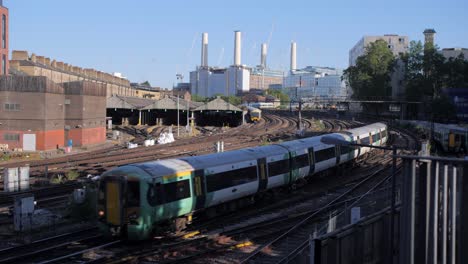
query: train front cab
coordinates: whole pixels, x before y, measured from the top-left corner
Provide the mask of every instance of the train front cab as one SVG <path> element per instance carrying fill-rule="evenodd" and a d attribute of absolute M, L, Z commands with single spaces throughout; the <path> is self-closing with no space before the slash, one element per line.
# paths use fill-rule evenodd
<path fill-rule="evenodd" d="M 141 198 L 140 181 L 136 178 L 129 178 L 122 176 L 106 176 L 99 182 L 98 201 L 98 224 L 101 230 L 108 236 L 117 236 L 132 239 L 136 239 L 147 236 L 150 230 L 148 227 L 146 228 L 142 217 L 140 204 Z"/>

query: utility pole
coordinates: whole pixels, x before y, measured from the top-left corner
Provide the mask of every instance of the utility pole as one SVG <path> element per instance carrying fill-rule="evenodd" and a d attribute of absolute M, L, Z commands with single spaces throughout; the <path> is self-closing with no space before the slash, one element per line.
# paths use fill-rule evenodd
<path fill-rule="evenodd" d="M 180 134 L 179 127 L 180 123 L 178 122 L 180 122 L 179 117 L 179 95 L 177 92 L 177 135 L 179 138 Z M 178 73 L 177 72 L 176 77 L 179 82 L 179 86 L 178 88 L 180 88 L 180 83 L 183 82 L 183 75 Z M 180 89 L 176 89 L 178 90 Z"/>

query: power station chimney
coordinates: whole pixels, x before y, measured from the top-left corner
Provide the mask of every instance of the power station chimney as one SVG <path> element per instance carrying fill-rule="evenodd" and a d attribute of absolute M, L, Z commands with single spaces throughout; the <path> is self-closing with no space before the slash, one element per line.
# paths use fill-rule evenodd
<path fill-rule="evenodd" d="M 295 71 L 297 69 L 296 54 L 296 42 L 291 42 L 291 56 L 290 69 L 291 71 Z"/>
<path fill-rule="evenodd" d="M 261 46 L 261 66 L 264 70 L 266 68 L 266 64 L 267 48 L 267 44 L 265 43 L 264 42 Z"/>
<path fill-rule="evenodd" d="M 236 66 L 240 66 L 241 64 L 241 32 L 239 31 L 235 31 L 235 40 L 234 47 L 235 45 L 234 52 L 234 65 Z"/>
<path fill-rule="evenodd" d="M 208 65 L 208 33 L 202 33 L 202 39 L 201 56 L 201 67 L 207 67 Z"/>

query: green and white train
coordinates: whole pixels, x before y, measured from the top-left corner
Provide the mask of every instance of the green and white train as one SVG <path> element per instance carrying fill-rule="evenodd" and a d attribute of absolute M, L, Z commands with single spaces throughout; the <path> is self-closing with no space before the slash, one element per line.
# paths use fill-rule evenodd
<path fill-rule="evenodd" d="M 289 187 L 313 175 L 354 159 L 369 151 L 368 147 L 354 148 L 328 145 L 321 142 L 322 136 L 318 136 L 276 144 L 205 155 L 147 162 L 122 166 L 106 172 L 100 177 L 98 196 L 98 215 L 100 230 L 109 235 L 119 235 L 130 240 L 141 240 L 150 238 L 154 233 L 169 228 L 180 229 L 193 220 L 192 216 L 200 212 L 218 209 L 222 207 L 236 208 L 256 196 L 283 187 Z M 375 123 L 367 126 L 327 135 L 351 142 L 364 144 L 381 145 L 385 144 L 388 137 L 387 126 L 382 123 Z"/>

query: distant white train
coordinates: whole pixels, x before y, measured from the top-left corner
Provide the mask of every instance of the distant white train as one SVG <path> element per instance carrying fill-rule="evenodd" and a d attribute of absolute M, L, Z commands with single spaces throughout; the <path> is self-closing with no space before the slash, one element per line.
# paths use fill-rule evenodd
<path fill-rule="evenodd" d="M 271 109 L 275 108 L 274 104 L 271 102 L 256 102 L 254 103 L 249 103 L 249 106 L 256 108 L 263 109 Z"/>

